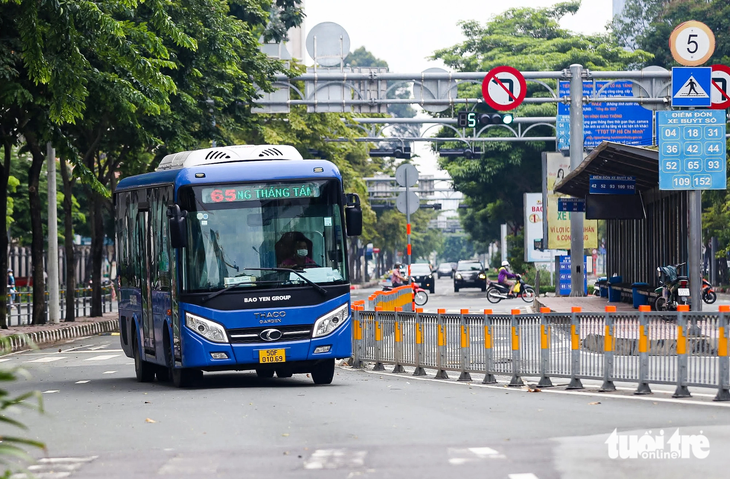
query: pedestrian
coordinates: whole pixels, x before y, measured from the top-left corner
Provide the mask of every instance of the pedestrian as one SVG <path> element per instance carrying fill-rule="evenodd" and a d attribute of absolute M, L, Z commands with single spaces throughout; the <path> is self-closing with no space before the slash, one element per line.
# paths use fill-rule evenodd
<path fill-rule="evenodd" d="M 16 292 L 15 285 L 15 280 L 12 268 L 7 268 L 7 286 L 9 301 L 9 307 L 14 307 L 15 297 Z"/>

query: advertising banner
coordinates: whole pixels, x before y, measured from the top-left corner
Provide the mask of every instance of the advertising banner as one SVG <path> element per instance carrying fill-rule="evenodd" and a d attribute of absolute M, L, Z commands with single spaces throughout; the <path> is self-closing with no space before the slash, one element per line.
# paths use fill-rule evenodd
<path fill-rule="evenodd" d="M 544 187 L 544 207 L 547 211 L 544 237 L 547 237 L 547 248 L 565 250 L 569 249 L 571 236 L 570 225 L 570 212 L 558 212 L 558 198 L 565 195 L 554 194 L 553 189 L 556 183 L 564 178 L 570 171 L 570 157 L 565 157 L 560 153 L 545 153 L 543 155 L 543 165 L 545 182 Z M 598 244 L 597 237 L 597 220 L 584 220 L 584 248 L 596 248 Z"/>
<path fill-rule="evenodd" d="M 525 262 L 551 262 L 556 255 L 565 255 L 566 251 L 557 251 L 546 249 L 542 250 L 544 245 L 543 232 L 543 216 L 542 193 L 524 193 L 524 208 L 525 214 L 524 223 L 525 227 L 524 240 L 524 258 Z"/>

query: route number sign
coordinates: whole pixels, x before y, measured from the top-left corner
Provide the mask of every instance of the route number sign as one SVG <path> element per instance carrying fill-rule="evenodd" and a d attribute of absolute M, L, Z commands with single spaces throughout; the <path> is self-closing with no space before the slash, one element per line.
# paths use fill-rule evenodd
<path fill-rule="evenodd" d="M 696 66 L 701 65 L 708 61 L 714 52 L 715 46 L 715 37 L 712 31 L 703 23 L 695 21 L 689 21 L 681 24 L 675 28 L 670 37 L 669 45 L 673 57 L 679 64 L 687 66 Z"/>
<path fill-rule="evenodd" d="M 726 125 L 725 112 L 718 110 L 692 110 L 688 111 L 658 111 L 659 155 L 659 190 L 691 190 L 726 189 Z"/>

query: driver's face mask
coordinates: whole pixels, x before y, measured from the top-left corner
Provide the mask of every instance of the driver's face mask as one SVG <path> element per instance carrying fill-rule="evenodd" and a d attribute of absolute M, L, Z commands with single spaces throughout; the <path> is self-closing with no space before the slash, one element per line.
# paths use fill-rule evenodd
<path fill-rule="evenodd" d="M 298 249 L 297 252 L 298 256 L 303 257 L 307 256 L 308 250 L 306 249 Z"/>

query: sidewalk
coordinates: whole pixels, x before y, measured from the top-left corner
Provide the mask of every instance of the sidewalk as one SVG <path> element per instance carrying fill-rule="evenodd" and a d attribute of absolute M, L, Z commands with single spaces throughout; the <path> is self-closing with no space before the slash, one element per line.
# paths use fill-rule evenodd
<path fill-rule="evenodd" d="M 592 296 L 580 297 L 539 297 L 535 299 L 536 303 L 536 309 L 538 312 L 540 307 L 547 307 L 553 312 L 571 312 L 571 308 L 575 306 L 581 307 L 582 311 L 586 313 L 599 312 L 604 313 L 606 306 L 615 306 L 617 311 L 637 312 L 631 303 L 617 302 L 608 303 L 607 298 L 603 298 L 590 295 Z"/>
<path fill-rule="evenodd" d="M 7 353 L 30 348 L 29 344 L 41 346 L 61 340 L 108 332 L 117 332 L 119 325 L 118 312 L 109 312 L 100 317 L 80 317 L 74 322 L 49 323 L 40 325 L 11 326 L 7 329 L 0 329 L 0 337 L 12 336 L 9 350 L 3 351 Z"/>

